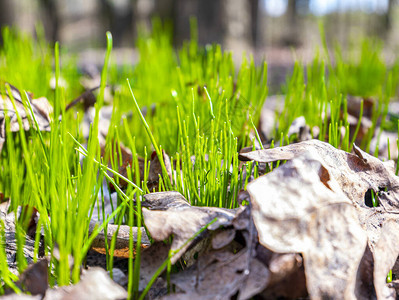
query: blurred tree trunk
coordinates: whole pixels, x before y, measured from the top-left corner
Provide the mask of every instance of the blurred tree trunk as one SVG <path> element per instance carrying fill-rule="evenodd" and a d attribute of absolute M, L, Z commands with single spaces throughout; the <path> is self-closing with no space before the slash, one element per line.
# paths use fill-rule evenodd
<path fill-rule="evenodd" d="M 389 0 L 388 2 L 388 6 L 387 11 L 385 15 L 385 28 L 388 32 L 392 27 L 392 22 L 393 12 L 394 2 L 397 2 L 393 0 Z"/>
<path fill-rule="evenodd" d="M 189 38 L 190 34 L 190 17 L 194 17 L 197 19 L 198 27 L 198 35 L 199 43 L 203 44 L 211 42 L 216 42 L 221 43 L 225 34 L 224 17 L 222 10 L 222 0 L 173 0 L 173 18 L 175 38 L 175 42 L 179 44 L 184 40 Z"/>
<path fill-rule="evenodd" d="M 173 9 L 171 14 L 174 22 L 175 38 L 175 42 L 179 44 L 190 36 L 190 27 L 189 19 L 191 16 L 197 18 L 198 28 L 198 38 L 200 44 L 213 43 L 222 43 L 229 47 L 234 47 L 238 45 L 241 48 L 247 48 L 256 43 L 258 23 L 257 21 L 258 7 L 259 0 L 251 0 L 247 1 L 239 0 L 170 0 L 166 2 L 172 2 Z M 157 1 L 162 3 L 162 0 Z"/>
<path fill-rule="evenodd" d="M 114 46 L 119 47 L 123 46 L 125 41 L 127 45 L 130 45 L 133 35 L 133 25 L 132 27 L 135 1 L 129 0 L 116 1 L 108 0 L 101 0 L 101 10 L 104 22 L 107 30 L 111 31 L 113 36 L 113 40 Z"/>
<path fill-rule="evenodd" d="M 259 0 L 250 0 L 246 1 L 240 0 L 154 0 L 152 15 L 160 16 L 164 20 L 172 20 L 174 28 L 174 42 L 178 45 L 190 38 L 190 17 L 196 18 L 198 26 L 198 40 L 200 44 L 214 43 L 221 43 L 231 48 L 235 48 L 237 45 L 244 50 L 248 50 L 248 47 L 252 46 L 256 43 L 258 26 L 258 17 Z M 149 0 L 139 0 L 139 2 Z"/>
<path fill-rule="evenodd" d="M 283 40 L 284 44 L 287 46 L 293 46 L 295 47 L 300 45 L 300 30 L 298 27 L 299 25 L 297 11 L 297 1 L 295 0 L 288 0 L 287 10 L 286 15 L 288 27 L 288 30 L 286 35 Z"/>
<path fill-rule="evenodd" d="M 253 47 L 256 48 L 258 44 L 258 26 L 259 28 L 258 22 L 259 4 L 259 0 L 250 0 L 250 4 L 251 22 L 251 38 Z"/>
<path fill-rule="evenodd" d="M 59 40 L 59 19 L 60 19 L 57 8 L 56 1 L 54 0 L 40 0 L 40 5 L 44 15 L 42 19 L 43 21 L 43 25 L 45 29 L 46 38 L 52 41 L 53 42 L 55 42 Z"/>
<path fill-rule="evenodd" d="M 389 0 L 388 3 L 387 10 L 382 14 L 376 14 L 374 17 L 374 22 L 369 24 L 369 27 L 367 33 L 370 35 L 377 36 L 385 40 L 389 38 L 389 34 L 392 28 L 393 18 L 394 9 L 395 3 L 398 1 L 393 0 Z"/>
<path fill-rule="evenodd" d="M 14 12 L 13 1 L 11 0 L 0 0 L 0 28 L 4 27 L 5 26 L 11 26 L 14 20 Z M 2 34 L 0 34 L 0 45 L 4 44 L 3 43 Z"/>
<path fill-rule="evenodd" d="M 382 33 L 382 37 L 385 39 L 387 39 L 392 28 L 393 12 L 394 5 L 396 1 L 394 0 L 389 0 L 388 3 L 388 5 L 386 13 L 382 16 L 383 18 L 383 23 L 382 21 L 383 26 Z"/>

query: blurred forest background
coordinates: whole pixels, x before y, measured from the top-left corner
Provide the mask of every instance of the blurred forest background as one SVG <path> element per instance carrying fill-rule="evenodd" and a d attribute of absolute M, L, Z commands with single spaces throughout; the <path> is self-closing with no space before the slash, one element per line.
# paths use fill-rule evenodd
<path fill-rule="evenodd" d="M 285 79 L 286 70 L 291 68 L 295 58 L 307 62 L 313 57 L 315 49 L 321 45 L 319 23 L 323 21 L 327 43 L 339 42 L 344 49 L 366 36 L 377 37 L 384 41 L 387 61 L 399 48 L 399 14 L 398 1 L 394 0 L 83 0 L 0 0 L 0 26 L 11 25 L 28 32 L 35 33 L 35 24 L 43 24 L 47 40 L 58 41 L 70 51 L 81 53 L 81 61 L 91 60 L 95 63 L 101 64 L 103 57 L 94 50 L 105 47 L 105 31 L 109 29 L 113 33 L 115 51 L 121 53 L 118 58 L 134 63 L 135 59 L 133 48 L 138 26 L 150 27 L 152 18 L 156 16 L 173 23 L 174 42 L 177 46 L 190 37 L 190 17 L 196 17 L 198 25 L 198 38 L 201 45 L 216 42 L 222 44 L 224 49 L 233 50 L 236 59 L 240 59 L 243 51 L 253 53 L 256 61 L 266 59 L 270 68 L 278 71 L 269 73 L 273 76 L 270 80 L 278 82 Z"/>

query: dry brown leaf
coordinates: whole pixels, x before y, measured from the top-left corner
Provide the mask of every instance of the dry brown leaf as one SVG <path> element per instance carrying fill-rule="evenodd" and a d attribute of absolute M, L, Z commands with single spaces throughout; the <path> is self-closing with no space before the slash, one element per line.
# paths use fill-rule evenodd
<path fill-rule="evenodd" d="M 348 95 L 347 96 L 347 109 L 348 113 L 355 116 L 359 116 L 360 114 L 360 109 L 362 100 L 363 102 L 363 116 L 368 118 L 372 118 L 373 109 L 375 105 L 376 101 L 374 99 L 370 98 L 364 98 L 356 96 Z"/>
<path fill-rule="evenodd" d="M 37 297 L 33 297 L 28 295 L 20 295 L 12 294 L 3 298 L 6 299 L 13 299 L 17 300 L 30 299 L 66 300 L 85 299 L 94 299 L 115 300 L 126 299 L 128 295 L 126 290 L 112 280 L 104 269 L 100 268 L 91 268 L 90 270 L 84 271 L 80 282 L 75 285 L 52 288 L 43 291 L 43 282 L 28 282 L 30 289 L 26 290 L 33 293 L 35 292 L 39 292 Z M 33 269 L 37 265 L 40 269 L 44 269 L 40 273 L 45 272 L 47 277 L 47 263 L 41 262 L 40 263 L 33 265 Z M 30 281 L 37 279 L 39 281 L 43 278 L 34 275 L 34 277 L 30 274 Z M 26 271 L 31 274 L 32 271 L 32 267 Z M 25 283 L 27 283 L 26 278 L 25 279 Z M 45 283 L 47 286 L 47 281 Z"/>
<path fill-rule="evenodd" d="M 186 268 L 191 266 L 195 264 L 200 256 L 204 255 L 212 246 L 211 243 L 212 239 L 211 235 L 206 237 L 198 241 L 193 245 L 182 255 L 182 259 Z"/>
<path fill-rule="evenodd" d="M 145 298 L 145 299 L 152 300 L 158 300 L 162 299 L 162 296 L 164 296 L 168 294 L 168 286 L 166 281 L 164 278 L 158 277 L 155 281 Z"/>
<path fill-rule="evenodd" d="M 399 279 L 395 280 L 392 281 L 392 282 L 388 284 L 388 286 L 394 288 L 398 296 L 399 294 Z"/>
<path fill-rule="evenodd" d="M 133 167 L 132 166 L 132 158 L 131 155 L 129 159 L 124 160 L 123 164 L 119 167 L 118 172 L 120 174 L 126 178 L 129 178 L 128 173 L 128 168 L 131 170 L 132 174 L 131 178 L 135 179 L 135 171 Z M 139 170 L 140 181 L 144 180 L 144 174 L 145 162 L 144 158 L 140 157 L 137 158 L 138 162 Z M 127 187 L 128 183 L 124 180 L 119 178 L 119 182 L 118 186 L 123 189 Z M 115 191 L 115 187 L 111 183 L 109 184 L 111 192 Z"/>
<path fill-rule="evenodd" d="M 282 166 L 273 172 L 259 178 L 248 185 L 247 189 L 251 196 L 252 204 L 252 213 L 261 244 L 276 252 L 282 253 L 293 252 L 301 252 L 304 258 L 307 286 L 311 299 L 334 298 L 355 299 L 355 291 L 357 270 L 367 244 L 367 238 L 359 223 L 358 216 L 351 202 L 340 190 L 338 185 L 321 163 L 317 153 L 311 153 L 298 157 Z M 322 182 L 321 176 L 328 176 L 330 180 Z"/>
<path fill-rule="evenodd" d="M 16 112 L 7 91 L 5 95 L 0 95 L 0 152 L 6 138 L 5 119 L 6 113 L 10 121 L 10 132 L 16 132 L 20 130 Z M 52 108 L 47 99 L 43 97 L 41 98 L 32 100 L 29 92 L 27 95 L 32 107 L 33 114 L 37 122 L 40 131 L 50 131 L 50 120 L 49 115 L 52 111 Z M 22 120 L 23 130 L 28 131 L 33 123 L 33 117 L 29 109 L 25 109 L 20 91 L 15 87 L 9 84 L 12 96 L 14 99 L 16 108 Z M 36 125 L 32 126 L 36 129 Z"/>
<path fill-rule="evenodd" d="M 17 285 L 22 287 L 24 291 L 28 292 L 33 295 L 40 295 L 44 296 L 46 292 L 48 285 L 48 263 L 46 259 L 43 260 L 31 265 L 22 273 Z"/>
<path fill-rule="evenodd" d="M 299 118 L 294 119 L 288 130 L 288 134 L 287 134 L 291 142 L 292 141 L 297 142 L 304 141 L 312 139 L 312 135 L 310 127 L 306 124 L 306 120 L 304 116 L 297 117 Z"/>
<path fill-rule="evenodd" d="M 350 138 L 352 139 L 358 125 L 360 113 L 361 103 L 363 100 L 363 113 L 362 113 L 360 126 L 357 130 L 357 133 L 355 142 L 360 143 L 363 139 L 368 133 L 368 132 L 372 127 L 372 115 L 376 102 L 373 98 L 364 98 L 348 95 L 347 98 L 347 119 L 349 126 Z M 341 116 L 343 117 L 344 113 L 345 112 L 341 111 Z"/>
<path fill-rule="evenodd" d="M 220 233 L 216 235 L 212 238 L 212 248 L 218 250 L 216 249 L 220 249 L 226 246 L 231 243 L 234 239 L 236 234 L 236 230 L 232 228 L 228 228 L 220 231 Z"/>
<path fill-rule="evenodd" d="M 193 243 L 192 239 L 202 228 L 210 223 L 213 219 L 217 218 L 219 219 L 207 228 L 212 230 L 216 229 L 221 225 L 230 224 L 235 215 L 234 211 L 216 208 L 198 207 L 191 207 L 185 198 L 179 192 L 163 192 L 161 193 L 152 193 L 144 196 L 143 205 L 151 209 L 143 209 L 143 215 L 146 226 L 152 238 L 158 242 L 143 251 L 140 277 L 140 285 L 143 289 L 155 272 L 168 257 L 170 250 L 174 251 L 175 255 L 171 259 L 172 265 L 178 260 Z M 166 239 L 173 234 L 173 241 L 171 245 L 166 245 L 162 241 Z M 200 252 L 203 251 L 196 249 Z"/>
<path fill-rule="evenodd" d="M 102 157 L 106 157 L 110 160 L 109 161 L 108 165 L 111 167 L 112 166 L 111 161 L 114 162 L 118 162 L 122 161 L 121 171 L 124 171 L 124 176 L 127 177 L 126 168 L 129 163 L 129 161 L 131 165 L 132 157 L 132 153 L 129 148 L 126 147 L 123 143 L 118 141 L 118 140 L 113 139 L 113 140 L 109 142 L 108 147 L 104 140 L 103 139 L 103 143 L 100 144 L 101 151 L 101 155 Z M 140 165 L 140 160 L 144 160 L 141 158 L 139 158 L 139 167 Z M 143 165 L 144 161 L 142 161 Z M 124 183 L 125 185 L 128 183 Z M 113 155 L 116 154 L 115 156 Z"/>
<path fill-rule="evenodd" d="M 168 258 L 171 245 L 163 242 L 154 242 L 150 247 L 145 249 L 141 255 L 140 266 L 140 270 L 139 291 L 144 290 L 147 285 L 156 272 L 161 266 Z"/>
<path fill-rule="evenodd" d="M 44 259 L 36 263 L 29 265 L 26 269 L 21 275 L 19 279 L 16 284 L 23 292 L 28 293 L 34 296 L 36 295 L 40 295 L 40 300 L 44 296 L 48 287 L 48 263 L 46 259 Z M 13 294 L 13 291 L 9 288 L 5 290 L 5 294 Z M 14 299 L 19 299 L 16 295 Z"/>
<path fill-rule="evenodd" d="M 106 271 L 101 268 L 96 268 L 96 267 L 84 272 L 79 283 L 76 284 L 76 285 L 47 290 L 46 294 L 44 299 L 55 300 L 60 299 L 64 300 L 87 299 L 102 299 L 113 300 L 126 299 L 128 295 L 126 290 L 112 280 L 109 276 Z"/>
<path fill-rule="evenodd" d="M 283 279 L 294 270 L 303 265 L 303 261 L 302 257 L 298 254 L 292 253 L 285 254 L 275 253 L 271 253 L 270 262 L 268 263 L 268 267 L 271 274 L 271 279 L 270 277 L 269 285 L 273 285 Z"/>
<path fill-rule="evenodd" d="M 286 254 L 272 253 L 271 251 L 271 257 L 266 260 L 268 263 L 268 267 L 270 274 L 269 280 L 266 289 L 261 294 L 262 299 L 271 299 L 286 298 L 291 299 L 304 298 L 308 296 L 306 285 L 306 281 L 303 263 L 303 258 L 298 254 Z"/>
<path fill-rule="evenodd" d="M 97 99 L 93 92 L 101 87 L 98 84 L 97 86 L 87 89 L 80 95 L 72 101 L 66 106 L 65 111 L 67 111 L 74 106 L 81 102 L 82 104 L 83 102 L 83 107 L 85 111 L 90 107 L 94 106 L 94 103 L 95 105 Z"/>
<path fill-rule="evenodd" d="M 357 132 L 355 143 L 361 143 L 361 141 L 365 138 L 368 133 L 368 131 L 372 128 L 373 124 L 371 120 L 364 115 L 363 115 L 360 122 L 360 126 Z M 356 129 L 358 125 L 359 119 L 358 120 L 359 115 L 354 116 L 349 114 L 348 113 L 347 120 L 347 121 L 349 125 L 349 131 L 350 139 L 352 139 L 356 131 Z M 344 136 L 346 130 L 344 126 L 342 131 Z M 377 130 L 374 131 L 377 132 Z"/>
<path fill-rule="evenodd" d="M 318 154 L 318 159 L 328 172 L 324 172 L 320 178 L 325 185 L 329 179 L 334 178 L 346 196 L 350 199 L 357 210 L 362 225 L 367 232 L 371 249 L 379 238 L 381 227 L 385 220 L 392 218 L 396 219 L 399 210 L 399 179 L 394 173 L 394 167 L 392 162 L 384 162 L 368 154 L 354 145 L 355 154 L 348 153 L 337 149 L 327 143 L 316 140 L 312 140 L 277 148 L 254 151 L 249 153 L 242 153 L 239 157 L 243 160 L 253 160 L 266 163 L 281 160 L 289 160 L 299 156 L 307 152 Z M 379 206 L 373 208 L 369 195 L 371 190 L 378 194 Z"/>
<path fill-rule="evenodd" d="M 376 294 L 374 286 L 373 278 L 374 258 L 369 246 L 367 245 L 366 249 L 360 262 L 357 275 L 356 286 L 356 295 L 358 299 L 376 299 Z"/>
<path fill-rule="evenodd" d="M 158 193 L 151 193 L 144 196 L 146 203 L 164 203 L 166 207 L 162 208 L 157 204 L 157 210 L 151 210 L 144 208 L 143 211 L 144 222 L 149 233 L 155 241 L 162 241 L 173 235 L 173 241 L 170 250 L 178 252 L 171 259 L 173 265 L 188 248 L 192 243 L 191 239 L 203 228 L 216 218 L 215 222 L 208 226 L 207 230 L 214 230 L 224 225 L 230 225 L 235 215 L 235 211 L 227 209 L 211 207 L 196 207 L 188 205 L 183 202 L 184 197 L 176 192 L 162 192 Z M 161 200 L 163 196 L 165 200 Z"/>
<path fill-rule="evenodd" d="M 280 296 L 293 297 L 307 296 L 304 272 L 301 257 L 297 254 L 274 254 L 269 250 L 258 244 L 257 233 L 251 218 L 249 206 L 242 206 L 237 211 L 233 220 L 226 226 L 214 231 L 210 237 L 203 239 L 185 253 L 183 257 L 186 264 L 186 270 L 172 276 L 172 281 L 176 286 L 176 293 L 164 297 L 161 299 L 229 299 L 234 296 L 240 299 L 248 299 L 257 294 L 267 297 L 271 295 L 275 298 Z M 145 195 L 150 197 L 146 203 L 148 207 L 160 209 L 165 206 L 177 211 L 189 208 L 188 202 L 178 193 L 174 192 L 164 195 L 162 193 Z M 291 261 L 281 259 L 279 263 L 278 257 L 292 257 Z M 267 286 L 269 293 L 261 293 Z M 270 264 L 272 271 L 267 270 Z M 174 204 L 173 198 L 177 199 Z M 164 253 L 164 258 L 168 254 Z"/>
<path fill-rule="evenodd" d="M 185 270 L 172 276 L 172 283 L 175 285 L 177 293 L 171 294 L 161 299 L 249 299 L 264 290 L 269 281 L 269 272 L 265 263 L 259 260 L 254 245 L 257 245 L 257 237 L 255 228 L 251 219 L 248 207 L 240 207 L 237 211 L 236 215 L 229 226 L 221 228 L 213 232 L 210 243 L 205 239 L 192 248 L 187 252 L 192 256 L 197 256 L 197 259 L 191 259 Z M 195 248 L 200 245 L 199 249 Z M 204 245 L 200 244 L 204 241 Z"/>
<path fill-rule="evenodd" d="M 217 251 L 199 258 L 198 264 L 172 276 L 171 282 L 185 293 L 173 294 L 162 299 L 175 299 L 175 297 L 183 299 L 230 299 L 236 294 L 238 299 L 249 299 L 263 290 L 268 281 L 269 275 L 269 271 L 261 262 L 256 259 L 252 258 L 248 261 L 248 249 L 245 248 L 235 254 L 224 251 Z"/>
<path fill-rule="evenodd" d="M 244 159 L 253 159 L 262 162 L 269 162 L 281 159 L 291 159 L 299 156 L 308 151 L 319 154 L 321 162 L 329 172 L 320 175 L 322 182 L 327 185 L 329 178 L 334 178 L 338 183 L 341 189 L 352 202 L 357 210 L 360 221 L 368 236 L 370 248 L 374 252 L 375 244 L 379 244 L 377 252 L 387 244 L 391 246 L 382 255 L 374 253 L 375 272 L 375 288 L 380 297 L 390 295 L 382 291 L 386 289 L 384 284 L 387 270 L 391 268 L 397 257 L 399 246 L 379 241 L 382 237 L 380 232 L 385 231 L 383 240 L 397 241 L 396 230 L 384 230 L 392 226 L 385 227 L 385 223 L 393 222 L 395 224 L 398 220 L 398 196 L 399 182 L 394 173 L 394 165 L 392 161 L 383 162 L 354 146 L 355 155 L 338 150 L 326 143 L 318 141 L 310 141 L 284 147 L 253 152 L 239 155 Z M 376 191 L 379 203 L 379 207 L 371 207 L 370 190 Z M 370 287 L 368 295 L 373 294 L 374 287 Z M 372 273 L 372 270 L 359 273 Z M 363 289 L 367 284 L 364 279 Z"/>
<path fill-rule="evenodd" d="M 185 198 L 179 192 L 171 191 L 169 192 L 164 192 L 152 193 L 145 195 L 142 202 L 142 206 L 152 210 L 166 210 L 171 209 L 186 208 L 191 206 Z"/>
<path fill-rule="evenodd" d="M 398 240 L 399 242 L 399 225 L 396 221 L 391 219 L 383 224 L 381 236 L 374 248 L 374 255 L 375 259 L 374 266 L 374 283 L 376 294 L 378 299 L 396 299 L 396 293 L 394 289 L 389 287 L 386 282 L 386 277 L 389 271 L 394 265 L 399 253 Z"/>

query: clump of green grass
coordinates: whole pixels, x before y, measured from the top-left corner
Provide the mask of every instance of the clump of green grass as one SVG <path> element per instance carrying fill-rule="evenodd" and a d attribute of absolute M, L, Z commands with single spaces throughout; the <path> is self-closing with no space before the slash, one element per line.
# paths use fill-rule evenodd
<path fill-rule="evenodd" d="M 257 124 L 267 93 L 267 65 L 256 67 L 251 57 L 248 61 L 245 56 L 237 72 L 230 53 L 223 53 L 219 45 L 199 47 L 196 38 L 194 26 L 192 39 L 177 52 L 173 49 L 171 33 L 168 27 L 163 27 L 159 21 L 154 21 L 154 29 L 152 33 L 137 40 L 141 59 L 138 63 L 131 78 L 129 78 L 131 89 L 140 107 L 146 107 L 147 113 L 145 117 L 148 130 L 144 130 L 142 120 L 135 114 L 127 121 L 128 127 L 115 128 L 114 134 L 125 139 L 129 135 L 135 137 L 135 148 L 143 154 L 140 150 L 161 147 L 170 155 L 177 174 L 169 187 L 164 185 L 163 190 L 173 189 L 180 192 L 195 205 L 203 205 L 235 207 L 238 191 L 244 187 L 241 181 L 237 151 L 249 143 L 248 134 L 252 129 L 250 118 Z M 128 111 L 132 104 L 131 95 L 126 95 L 126 90 L 122 90 L 117 96 L 120 102 L 121 113 Z M 167 184 L 168 180 L 165 176 L 162 183 Z M 149 129 L 152 139 L 146 133 Z"/>
<path fill-rule="evenodd" d="M 282 143 L 289 142 L 288 130 L 293 120 L 300 116 L 304 116 L 310 127 L 318 127 L 320 132 L 318 138 L 349 152 L 358 132 L 363 113 L 363 104 L 357 116 L 359 123 L 353 136 L 349 136 L 349 129 L 347 105 L 347 96 L 355 96 L 363 98 L 371 98 L 374 103 L 371 118 L 372 125 L 362 142 L 361 147 L 369 151 L 371 141 L 378 125 L 381 129 L 388 128 L 390 124 L 385 125 L 389 101 L 396 95 L 399 84 L 397 70 L 399 65 L 396 61 L 391 67 L 385 63 L 382 52 L 382 43 L 372 39 L 365 39 L 351 49 L 345 56 L 337 44 L 331 53 L 324 43 L 324 55 L 317 54 L 310 65 L 304 67 L 300 62 L 296 62 L 292 73 L 283 89 L 285 96 L 284 108 L 281 114 L 277 115 L 275 138 L 283 137 Z"/>

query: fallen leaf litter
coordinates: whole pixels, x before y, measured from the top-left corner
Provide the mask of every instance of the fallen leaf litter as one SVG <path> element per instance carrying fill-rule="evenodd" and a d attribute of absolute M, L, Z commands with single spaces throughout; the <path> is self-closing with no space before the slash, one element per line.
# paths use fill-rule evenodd
<path fill-rule="evenodd" d="M 139 290 L 143 291 L 153 276 L 169 257 L 172 264 L 179 265 L 180 271 L 172 274 L 170 282 L 174 285 L 174 293 L 167 294 L 166 280 L 161 276 L 154 284 L 148 295 L 164 299 L 183 299 L 190 298 L 213 299 L 248 299 L 256 295 L 269 299 L 278 297 L 322 299 L 326 298 L 343 299 L 395 299 L 399 284 L 395 280 L 391 283 L 386 283 L 386 276 L 391 268 L 395 276 L 398 269 L 399 207 L 399 180 L 395 174 L 394 164 L 390 161 L 384 162 L 370 155 L 354 145 L 354 153 L 347 153 L 319 140 L 309 140 L 309 131 L 304 120 L 299 120 L 292 128 L 300 142 L 281 147 L 240 153 L 239 158 L 243 161 L 254 161 L 265 164 L 281 161 L 287 161 L 278 168 L 250 182 L 247 188 L 250 197 L 244 196 L 249 205 L 232 210 L 208 207 L 193 207 L 179 192 L 159 192 L 145 195 L 142 203 L 145 228 L 133 228 L 133 240 L 137 243 L 137 232 L 141 232 L 142 251 Z M 20 278 L 24 291 L 45 296 L 44 300 L 61 293 L 80 298 L 94 291 L 87 281 L 104 282 L 104 290 L 113 300 L 127 297 L 126 291 L 120 286 L 109 281 L 107 273 L 94 269 L 89 270 L 78 285 L 56 289 L 48 289 L 47 274 L 40 271 L 40 266 L 48 265 L 45 259 L 25 270 Z M 1 203 L 1 217 L 5 224 L 5 245 L 9 267 L 18 275 L 15 260 L 15 215 L 8 212 L 8 202 Z M 50 107 L 46 101 L 33 99 L 28 95 L 39 130 L 48 131 Z M 9 114 L 12 131 L 20 131 L 10 97 L 6 95 L 0 102 L 2 113 L 0 121 L 0 148 L 5 140 L 4 118 L 6 110 Z M 26 113 L 18 89 L 10 87 L 23 123 L 24 130 L 29 130 L 32 122 L 30 113 Z M 122 224 L 116 237 L 116 249 L 123 252 L 129 245 L 130 227 Z M 93 243 L 92 248 L 103 248 L 106 239 L 109 243 L 118 226 L 110 224 L 106 235 L 102 230 Z M 155 155 L 151 164 L 149 185 L 154 189 L 158 190 L 158 178 L 162 171 Z M 33 241 L 27 240 L 24 250 L 29 262 L 33 262 Z M 167 155 L 163 150 L 163 158 L 167 165 L 167 171 L 170 178 L 173 172 Z M 131 163 L 131 154 L 128 150 L 124 155 L 125 167 Z M 374 208 L 370 201 L 370 192 L 378 199 L 378 206 Z M 30 284 L 35 277 L 41 282 L 40 290 Z M 90 233 L 98 225 L 93 221 L 90 225 Z M 120 284 L 126 287 L 126 280 L 121 276 Z M 127 260 L 129 252 L 120 256 Z M 121 188 L 127 183 L 122 181 Z"/>

